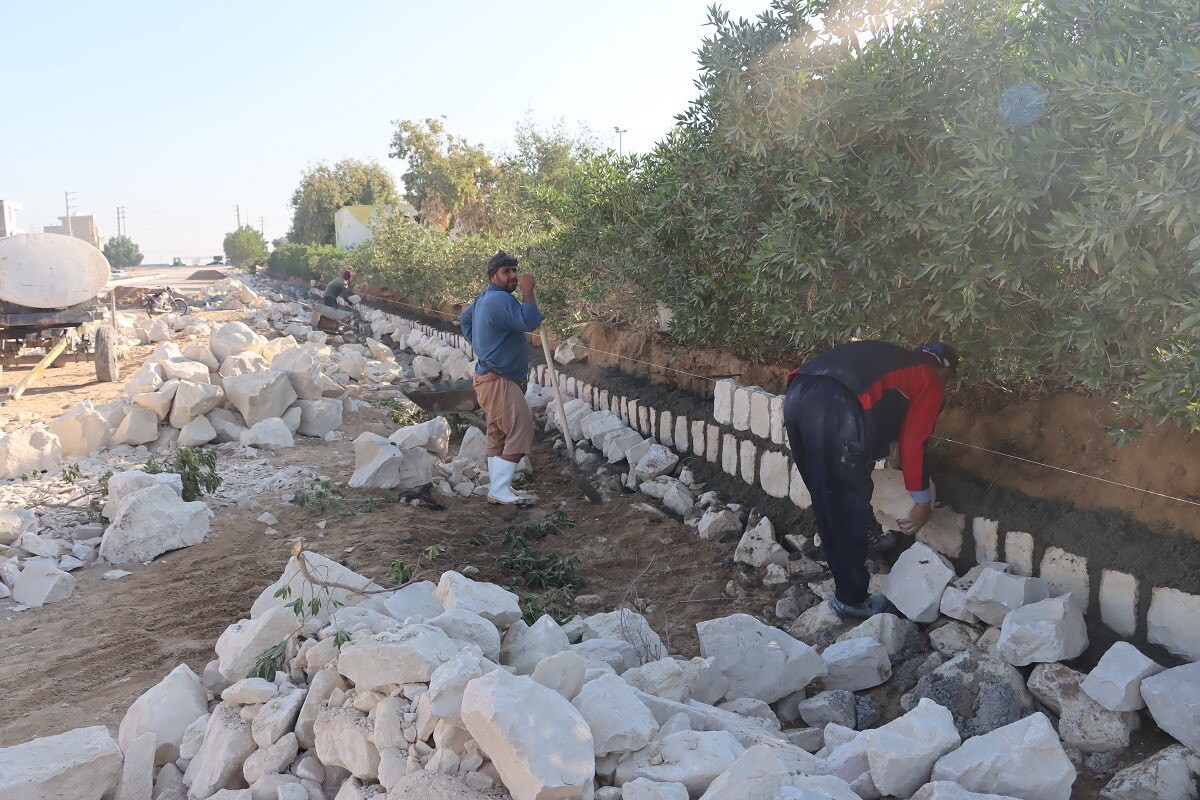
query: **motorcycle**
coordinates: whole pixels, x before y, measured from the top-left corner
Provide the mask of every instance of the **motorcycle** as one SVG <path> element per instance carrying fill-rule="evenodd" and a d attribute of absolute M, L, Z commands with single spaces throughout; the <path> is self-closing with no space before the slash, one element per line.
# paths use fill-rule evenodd
<path fill-rule="evenodd" d="M 139 298 L 142 306 L 146 309 L 148 316 L 171 313 L 188 314 L 188 306 L 186 300 L 174 293 L 169 287 L 154 291 L 141 293 Z"/>

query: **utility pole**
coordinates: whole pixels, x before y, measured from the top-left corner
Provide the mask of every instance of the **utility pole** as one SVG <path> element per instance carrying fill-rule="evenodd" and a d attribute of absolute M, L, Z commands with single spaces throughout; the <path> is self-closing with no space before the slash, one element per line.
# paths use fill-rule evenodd
<path fill-rule="evenodd" d="M 237 226 L 239 230 L 241 226 L 240 205 L 236 205 L 235 207 L 237 215 Z"/>
<path fill-rule="evenodd" d="M 260 216 L 260 234 L 265 240 L 265 231 L 264 218 Z"/>
<path fill-rule="evenodd" d="M 627 132 L 627 129 L 622 129 L 618 126 L 614 126 L 614 130 L 618 137 L 618 157 L 622 156 L 622 137 L 623 133 Z"/>
<path fill-rule="evenodd" d="M 71 217 L 71 196 L 73 193 L 69 191 L 64 191 L 65 202 L 66 220 L 69 236 L 73 236 L 73 227 Z"/>

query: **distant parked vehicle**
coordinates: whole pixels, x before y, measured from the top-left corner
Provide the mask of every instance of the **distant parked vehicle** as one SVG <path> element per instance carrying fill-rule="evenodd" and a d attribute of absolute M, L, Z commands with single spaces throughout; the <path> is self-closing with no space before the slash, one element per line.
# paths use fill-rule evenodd
<path fill-rule="evenodd" d="M 110 279 L 119 279 L 124 278 L 128 275 L 125 270 L 118 268 L 114 268 L 110 270 Z"/>
<path fill-rule="evenodd" d="M 171 288 L 166 288 L 141 293 L 139 298 L 142 305 L 147 311 L 148 315 L 152 317 L 158 314 L 173 313 L 188 314 L 188 306 L 186 300 L 173 292 Z"/>

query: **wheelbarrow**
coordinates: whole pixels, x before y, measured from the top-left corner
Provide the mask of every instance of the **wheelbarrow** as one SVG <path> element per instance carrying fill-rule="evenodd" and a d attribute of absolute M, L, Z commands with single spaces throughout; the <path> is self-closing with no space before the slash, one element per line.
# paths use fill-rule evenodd
<path fill-rule="evenodd" d="M 349 310 L 344 310 L 319 304 L 314 307 L 310 324 L 311 328 L 330 334 L 339 334 L 347 327 L 351 325 L 355 314 Z"/>
<path fill-rule="evenodd" d="M 474 414 L 480 408 L 472 380 L 459 380 L 425 387 L 403 388 L 405 396 L 424 411 L 433 415 L 450 414 Z"/>

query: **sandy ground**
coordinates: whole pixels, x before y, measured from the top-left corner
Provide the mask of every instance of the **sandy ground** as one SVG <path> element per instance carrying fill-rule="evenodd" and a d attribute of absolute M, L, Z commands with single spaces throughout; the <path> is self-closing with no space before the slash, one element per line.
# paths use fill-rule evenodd
<path fill-rule="evenodd" d="M 741 575 L 727 553 L 719 552 L 680 522 L 638 506 L 648 498 L 625 494 L 600 507 L 582 499 L 569 479 L 565 461 L 542 440 L 534 457 L 535 477 L 529 488 L 542 498 L 536 509 L 501 510 L 474 499 L 449 501 L 444 511 L 386 502 L 386 492 L 349 491 L 338 509 L 317 510 L 284 502 L 279 493 L 263 493 L 255 509 L 222 508 L 213 519 L 210 536 L 201 545 L 164 555 L 150 564 L 127 567 L 133 574 L 118 581 L 102 581 L 103 567 L 76 571 L 78 584 L 71 598 L 60 603 L 16 614 L 10 601 L 0 601 L 0 747 L 86 725 L 104 724 L 115 730 L 131 701 L 184 661 L 199 673 L 212 657 L 215 640 L 226 627 L 245 615 L 262 589 L 280 574 L 295 536 L 308 538 L 311 548 L 383 583 L 394 560 L 417 562 L 429 546 L 444 551 L 428 569 L 434 579 L 441 570 L 474 565 L 485 579 L 509 585 L 522 595 L 531 594 L 497 563 L 507 551 L 502 535 L 509 524 L 552 517 L 561 507 L 576 525 L 533 544 L 534 551 L 578 556 L 586 592 L 603 598 L 594 610 L 610 610 L 623 600 L 640 603 L 673 652 L 696 655 L 695 621 L 743 610 L 757 614 L 774 603 L 775 594 L 758 587 L 739 605 L 721 594 L 726 582 Z M 353 468 L 352 439 L 365 429 L 386 435 L 396 428 L 380 406 L 348 418 L 343 442 L 329 443 L 301 438 L 295 448 L 268 457 L 273 466 L 301 465 L 337 481 L 347 480 Z M 121 395 L 121 384 L 96 384 L 89 364 L 52 369 L 36 390 L 0 411 L 0 416 L 31 412 L 49 419 L 88 397 L 101 402 Z M 269 538 L 256 518 L 266 510 L 277 516 L 280 536 Z M 143 346 L 123 360 L 128 375 L 151 348 Z M 208 320 L 239 317 L 235 312 L 203 313 Z"/>

